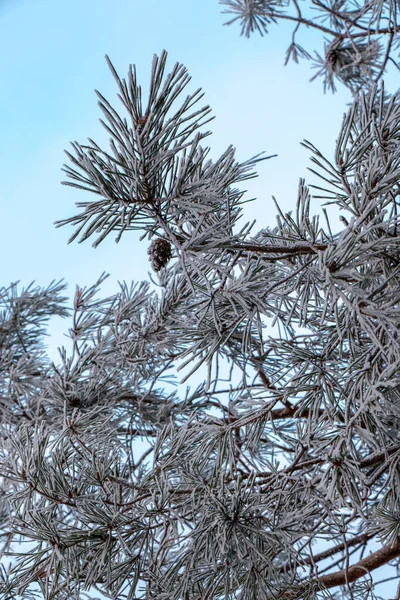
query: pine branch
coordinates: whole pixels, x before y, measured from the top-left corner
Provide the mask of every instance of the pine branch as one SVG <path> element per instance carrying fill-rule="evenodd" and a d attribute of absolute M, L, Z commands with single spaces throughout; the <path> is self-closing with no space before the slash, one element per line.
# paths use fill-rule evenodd
<path fill-rule="evenodd" d="M 350 566 L 347 570 L 345 569 L 332 573 L 320 577 L 319 582 L 327 589 L 353 582 L 374 570 L 386 564 L 392 560 L 400 556 L 400 542 L 399 542 L 385 546 L 356 563 Z"/>

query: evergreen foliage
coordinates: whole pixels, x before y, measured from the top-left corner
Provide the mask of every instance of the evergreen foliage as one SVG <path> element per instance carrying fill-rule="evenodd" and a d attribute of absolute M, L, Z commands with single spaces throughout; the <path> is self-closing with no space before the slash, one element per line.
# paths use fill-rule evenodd
<path fill-rule="evenodd" d="M 363 3 L 356 0 L 311 0 L 310 4 L 295 0 L 220 0 L 220 4 L 226 7 L 222 12 L 236 15 L 226 25 L 241 20 L 241 34 L 250 37 L 251 33 L 257 31 L 263 36 L 271 25 L 283 21 L 291 22 L 295 25 L 285 59 L 285 65 L 291 60 L 307 59 L 313 61 L 312 68 L 319 70 L 310 80 L 323 76 L 324 90 L 336 91 L 336 82 L 340 82 L 350 89 L 355 97 L 359 91 L 369 89 L 382 78 L 389 64 L 400 70 L 398 62 L 400 43 L 400 29 L 398 13 L 399 5 L 398 0 L 367 0 Z M 305 29 L 318 31 L 324 34 L 324 48 L 322 57 L 316 50 L 314 58 L 298 41 L 299 32 Z"/>
<path fill-rule="evenodd" d="M 375 598 L 372 571 L 400 557 L 400 339 L 400 247 L 399 242 L 400 102 L 375 84 L 357 96 L 344 118 L 332 164 L 309 142 L 304 142 L 321 182 L 314 197 L 342 210 L 342 229 L 333 232 L 324 207 L 324 225 L 312 211 L 310 190 L 301 178 L 294 212 L 285 215 L 278 207 L 277 226 L 255 230 L 255 223 L 240 224 L 244 193 L 235 186 L 252 177 L 261 154 L 239 164 L 231 146 L 214 162 L 201 142 L 209 135 L 210 107 L 197 108 L 201 92 L 183 97 L 190 76 L 180 63 L 166 76 L 166 51 L 153 60 L 149 97 L 144 108 L 134 66 L 122 80 L 107 58 L 118 87 L 123 116 L 98 92 L 111 147 L 107 152 L 90 139 L 86 146 L 75 142 L 65 169 L 69 184 L 86 192 L 77 214 L 57 224 L 75 227 L 71 240 L 92 238 L 97 246 L 110 234 L 139 230 L 148 247 L 155 280 L 131 285 L 122 282 L 119 293 L 103 300 L 98 297 L 105 274 L 91 287 L 77 288 L 72 309 L 67 309 L 63 283 L 19 290 L 16 284 L 1 290 L 0 337 L 0 448 L 2 556 L 16 556 L 15 566 L 1 571 L 0 598 L 65 600 L 97 597 L 96 590 L 113 599 L 180 600 L 294 600 L 320 598 Z M 44 344 L 45 325 L 52 314 L 70 318 L 71 354 L 62 349 L 58 366 L 49 361 Z M 206 371 L 205 381 L 194 390 L 182 384 L 201 368 Z M 171 376 L 176 368 L 185 375 L 181 386 L 172 391 Z M 19 536 L 35 545 L 27 553 L 15 544 Z M 135 444 L 141 438 L 149 447 L 140 455 Z M 315 553 L 315 542 L 325 540 L 328 549 Z M 365 554 L 371 540 L 378 542 L 378 550 Z"/>

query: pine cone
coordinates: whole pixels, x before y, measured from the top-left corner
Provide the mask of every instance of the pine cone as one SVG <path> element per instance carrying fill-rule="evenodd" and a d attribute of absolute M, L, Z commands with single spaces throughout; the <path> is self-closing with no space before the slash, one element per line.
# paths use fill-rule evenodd
<path fill-rule="evenodd" d="M 141 133 L 147 123 L 148 117 L 147 115 L 144 116 L 139 118 L 137 125 L 138 130 L 139 134 Z"/>
<path fill-rule="evenodd" d="M 167 265 L 172 256 L 172 251 L 171 244 L 166 240 L 162 238 L 157 239 L 152 241 L 148 250 L 149 257 L 154 271 L 159 271 Z"/>

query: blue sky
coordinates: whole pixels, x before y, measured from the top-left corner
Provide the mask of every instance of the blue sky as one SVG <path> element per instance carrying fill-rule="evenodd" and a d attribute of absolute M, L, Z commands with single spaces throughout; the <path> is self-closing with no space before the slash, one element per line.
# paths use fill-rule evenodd
<path fill-rule="evenodd" d="M 245 208 L 245 220 L 257 219 L 259 228 L 274 224 L 276 211 L 271 199 L 272 194 L 286 211 L 294 207 L 299 177 L 304 176 L 308 182 L 316 181 L 307 171 L 309 153 L 299 145 L 305 137 L 329 157 L 333 155 L 335 142 L 350 93 L 340 87 L 336 95 L 324 94 L 321 80 L 308 83 L 314 72 L 307 61 L 283 67 L 285 52 L 290 42 L 292 25 L 271 26 L 268 36 L 239 37 L 239 25 L 222 27 L 229 16 L 222 14 L 217 0 L 67 0 L 0 0 L 0 78 L 2 85 L 0 100 L 1 143 L 0 148 L 1 221 L 0 252 L 3 259 L 1 267 L 1 286 L 17 280 L 26 285 L 33 280 L 42 285 L 63 278 L 69 282 L 71 295 L 76 285 L 92 284 L 103 270 L 112 274 L 103 287 L 105 295 L 117 290 L 117 280 L 147 280 L 149 267 L 146 242 L 139 243 L 137 233 L 127 233 L 117 246 L 112 235 L 95 250 L 90 243 L 66 245 L 72 228 L 55 229 L 53 221 L 75 214 L 75 202 L 84 200 L 85 193 L 59 184 L 64 177 L 61 169 L 70 140 L 85 143 L 88 137 L 105 146 L 107 136 L 98 120 L 101 115 L 94 89 L 98 90 L 117 108 L 116 85 L 104 59 L 106 52 L 121 76 L 126 76 L 130 62 L 136 64 L 140 81 L 145 89 L 148 84 L 152 57 L 165 48 L 169 54 L 168 67 L 172 68 L 176 61 L 183 62 L 192 76 L 190 91 L 201 87 L 205 93 L 203 104 L 210 104 L 216 119 L 206 127 L 215 132 L 205 142 L 212 147 L 211 156 L 216 159 L 231 143 L 236 147 L 238 160 L 244 160 L 264 150 L 279 157 L 260 163 L 258 179 L 245 183 L 249 197 L 256 196 L 257 200 Z M 306 30 L 299 38 L 309 51 L 323 51 L 323 38 Z M 62 342 L 60 323 L 53 323 L 50 350 L 54 357 L 56 346 Z M 393 78 L 387 78 L 387 88 L 393 92 L 398 86 Z"/>
<path fill-rule="evenodd" d="M 126 234 L 117 246 L 112 235 L 95 251 L 90 243 L 66 245 L 73 228 L 55 229 L 53 221 L 74 215 L 75 202 L 84 200 L 84 192 L 59 184 L 65 177 L 61 170 L 70 141 L 85 143 L 88 137 L 107 146 L 108 137 L 98 120 L 101 115 L 94 89 L 98 89 L 113 105 L 117 106 L 116 85 L 103 56 L 107 53 L 121 76 L 126 76 L 130 62 L 137 65 L 139 78 L 145 89 L 148 84 L 153 54 L 165 48 L 169 54 L 169 69 L 178 61 L 187 66 L 192 77 L 191 91 L 200 87 L 205 91 L 204 103 L 212 107 L 215 119 L 208 127 L 215 133 L 206 141 L 211 147 L 211 157 L 216 158 L 232 143 L 236 148 L 238 160 L 244 160 L 263 150 L 280 156 L 260 164 L 258 179 L 244 185 L 258 201 L 247 205 L 244 219 L 258 219 L 260 227 L 273 223 L 276 211 L 270 198 L 273 194 L 287 211 L 295 202 L 299 176 L 305 176 L 309 160 L 307 151 L 298 144 L 305 136 L 324 151 L 332 152 L 346 102 L 350 102 L 350 94 L 342 88 L 336 96 L 323 95 L 321 82 L 307 82 L 313 73 L 307 63 L 283 67 L 285 51 L 290 40 L 291 25 L 274 26 L 267 37 L 240 38 L 238 25 L 222 27 L 229 16 L 222 14 L 217 0 L 190 1 L 186 0 L 67 0 L 0 0 L 0 75 L 3 86 L 0 101 L 0 121 L 2 137 L 0 162 L 2 211 L 0 250 L 2 257 L 2 286 L 19 279 L 24 285 L 34 280 L 41 285 L 63 278 L 70 283 L 69 291 L 72 295 L 76 286 L 93 283 L 103 270 L 111 274 L 103 287 L 105 295 L 117 291 L 117 280 L 146 279 L 149 267 L 146 242 L 139 243 L 137 233 Z M 50 352 L 55 358 L 66 324 L 54 319 L 51 327 Z M 319 36 L 306 32 L 310 48 L 323 43 Z"/>
<path fill-rule="evenodd" d="M 261 227 L 273 222 L 275 214 L 271 199 L 273 193 L 287 210 L 295 200 L 299 176 L 305 176 L 309 153 L 298 144 L 305 136 L 324 150 L 333 151 L 333 145 L 349 95 L 344 89 L 335 96 L 323 95 L 321 82 L 309 83 L 311 72 L 308 64 L 283 66 L 284 53 L 289 41 L 290 27 L 275 26 L 268 37 L 239 38 L 239 26 L 222 27 L 228 16 L 222 15 L 217 0 L 188 1 L 180 0 L 138 2 L 134 0 L 9 0 L 0 4 L 0 76 L 3 83 L 0 101 L 2 226 L 0 240 L 2 256 L 7 258 L 2 265 L 2 284 L 19 279 L 25 284 L 34 279 L 41 284 L 63 277 L 71 284 L 71 293 L 76 283 L 87 284 L 104 270 L 110 272 L 109 291 L 116 289 L 116 280 L 147 278 L 146 242 L 139 243 L 137 233 L 127 234 L 117 246 L 112 236 L 95 251 L 90 243 L 66 245 L 73 228 L 55 229 L 53 221 L 75 214 L 75 202 L 84 200 L 84 193 L 59 184 L 65 177 L 61 170 L 70 141 L 85 143 L 88 137 L 106 145 L 107 135 L 98 120 L 101 115 L 94 89 L 98 89 L 116 107 L 116 85 L 104 59 L 106 52 L 122 77 L 126 75 L 129 63 L 136 63 L 140 81 L 148 85 L 152 56 L 165 48 L 168 52 L 170 69 L 177 60 L 187 66 L 192 77 L 191 91 L 201 86 L 205 93 L 204 104 L 210 105 L 216 118 L 208 127 L 215 133 L 207 139 L 215 158 L 231 143 L 236 147 L 238 160 L 243 160 L 263 150 L 280 156 L 260 164 L 260 177 L 246 186 L 258 202 L 247 206 L 246 219 L 257 217 Z"/>

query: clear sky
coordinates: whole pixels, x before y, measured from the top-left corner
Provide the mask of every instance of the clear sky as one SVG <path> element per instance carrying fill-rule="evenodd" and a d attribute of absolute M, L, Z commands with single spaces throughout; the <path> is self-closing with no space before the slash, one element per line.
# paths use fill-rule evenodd
<path fill-rule="evenodd" d="M 276 211 L 270 198 L 273 194 L 288 211 L 295 201 L 299 176 L 305 176 L 309 153 L 298 144 L 305 137 L 324 150 L 331 151 L 350 94 L 343 89 L 335 96 L 323 95 L 321 82 L 307 82 L 313 73 L 307 63 L 283 67 L 285 50 L 290 40 L 291 27 L 275 26 L 267 37 L 240 38 L 238 26 L 222 27 L 229 16 L 222 15 L 217 0 L 146 0 L 0 0 L 0 75 L 3 89 L 0 95 L 1 154 L 0 159 L 2 216 L 0 241 L 2 286 L 18 279 L 25 285 L 34 279 L 44 286 L 53 279 L 66 278 L 72 294 L 76 284 L 90 284 L 104 270 L 111 274 L 104 293 L 116 290 L 116 281 L 148 278 L 147 242 L 138 243 L 139 234 L 127 233 L 117 245 L 112 235 L 96 250 L 91 247 L 92 239 L 83 244 L 66 245 L 73 227 L 55 228 L 52 222 L 75 214 L 75 202 L 84 200 L 85 193 L 59 184 L 65 177 L 61 169 L 70 141 L 86 142 L 88 137 L 107 146 L 108 137 L 98 120 L 102 115 L 93 89 L 98 89 L 114 106 L 118 105 L 116 85 L 103 56 L 107 53 L 121 76 L 126 76 L 130 62 L 136 64 L 140 82 L 147 88 L 153 54 L 165 48 L 169 54 L 167 70 L 178 61 L 187 66 L 192 77 L 191 91 L 201 87 L 205 93 L 202 103 L 210 105 L 216 118 L 207 127 L 215 133 L 204 142 L 211 146 L 213 159 L 217 157 L 232 143 L 236 148 L 238 160 L 244 160 L 263 150 L 280 155 L 259 165 L 259 179 L 244 185 L 258 201 L 247 206 L 245 215 L 249 220 L 257 217 L 260 227 L 273 223 Z"/>
<path fill-rule="evenodd" d="M 107 136 L 98 120 L 101 115 L 94 89 L 98 90 L 117 108 L 116 85 L 104 59 L 106 52 L 121 76 L 126 76 L 130 62 L 137 65 L 139 81 L 147 88 L 153 54 L 165 48 L 169 54 L 167 71 L 178 61 L 187 66 L 192 77 L 190 91 L 201 87 L 205 93 L 203 103 L 211 106 L 216 119 L 206 126 L 215 133 L 204 142 L 212 147 L 211 157 L 216 158 L 232 143 L 236 148 L 238 160 L 244 160 L 262 151 L 279 156 L 259 164 L 260 178 L 242 185 L 258 200 L 246 206 L 245 215 L 247 221 L 257 217 L 259 228 L 274 224 L 276 211 L 271 198 L 273 194 L 286 211 L 294 208 L 299 177 L 304 176 L 308 182 L 316 181 L 307 172 L 309 153 L 299 145 L 305 137 L 328 156 L 332 156 L 346 103 L 351 101 L 351 94 L 340 86 L 336 95 L 324 94 L 321 80 L 308 83 L 314 72 L 307 61 L 283 67 L 286 48 L 290 44 L 291 25 L 272 25 L 268 36 L 240 37 L 239 25 L 222 26 L 231 17 L 222 14 L 217 0 L 0 0 L 0 128 L 1 132 L 0 167 L 1 220 L 0 224 L 1 286 L 20 279 L 25 286 L 33 280 L 42 285 L 63 278 L 69 282 L 71 295 L 76 285 L 92 284 L 104 270 L 112 275 L 103 287 L 105 295 L 117 290 L 117 281 L 148 279 L 147 242 L 138 242 L 138 233 L 127 233 L 117 245 L 112 235 L 94 251 L 90 243 L 66 245 L 73 228 L 54 229 L 53 221 L 74 215 L 75 202 L 85 200 L 85 193 L 59 184 L 65 177 L 61 170 L 70 141 L 85 143 L 88 137 L 105 146 Z M 299 39 L 310 52 L 323 49 L 323 38 L 306 30 Z M 51 353 L 62 340 L 60 324 L 52 325 Z M 394 80 L 387 79 L 387 88 L 393 92 L 398 86 Z"/>

